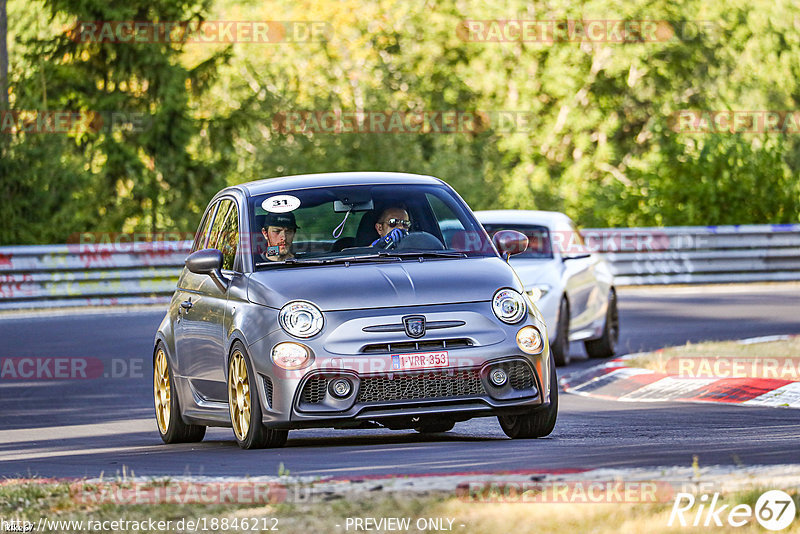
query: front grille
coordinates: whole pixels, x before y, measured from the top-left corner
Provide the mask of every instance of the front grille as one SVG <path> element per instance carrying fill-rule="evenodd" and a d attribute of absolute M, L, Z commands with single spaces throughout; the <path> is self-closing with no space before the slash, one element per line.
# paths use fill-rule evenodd
<path fill-rule="evenodd" d="M 462 348 L 473 346 L 473 342 L 469 339 L 465 338 L 455 338 L 453 339 L 421 340 L 419 341 L 408 341 L 392 343 L 382 343 L 365 345 L 361 350 L 362 353 L 393 353 L 409 351 L 420 351 Z"/>
<path fill-rule="evenodd" d="M 357 400 L 358 403 L 367 403 L 387 401 L 473 396 L 485 395 L 485 391 L 478 370 L 463 370 L 449 374 L 442 372 L 435 372 L 420 374 L 395 375 L 391 378 L 385 377 L 367 377 L 362 379 Z"/>
<path fill-rule="evenodd" d="M 531 389 L 534 385 L 534 379 L 533 372 L 527 363 L 520 361 L 514 361 L 498 365 L 505 370 L 509 377 L 509 382 L 512 388 L 516 390 L 522 390 Z"/>
<path fill-rule="evenodd" d="M 268 406 L 271 410 L 273 403 L 273 384 L 271 378 L 267 376 L 264 376 L 264 382 L 267 400 Z"/>
<path fill-rule="evenodd" d="M 307 381 L 302 392 L 302 400 L 304 403 L 315 404 L 322 402 L 326 394 L 328 379 L 321 377 L 316 377 Z"/>

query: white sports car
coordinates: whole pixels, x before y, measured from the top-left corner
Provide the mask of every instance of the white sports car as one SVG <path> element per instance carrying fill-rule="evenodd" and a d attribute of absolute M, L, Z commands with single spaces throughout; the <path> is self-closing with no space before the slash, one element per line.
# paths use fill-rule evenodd
<path fill-rule="evenodd" d="M 498 210 L 494 211 L 477 211 L 475 214 L 490 236 L 500 230 L 513 229 L 529 237 L 529 248 L 509 260 L 522 282 L 526 291 L 543 315 L 548 329 L 551 346 L 557 365 L 566 365 L 570 362 L 569 341 L 583 341 L 589 356 L 599 358 L 613 356 L 620 331 L 616 293 L 608 265 L 601 255 L 590 253 L 573 221 L 563 213 L 543 211 Z"/>

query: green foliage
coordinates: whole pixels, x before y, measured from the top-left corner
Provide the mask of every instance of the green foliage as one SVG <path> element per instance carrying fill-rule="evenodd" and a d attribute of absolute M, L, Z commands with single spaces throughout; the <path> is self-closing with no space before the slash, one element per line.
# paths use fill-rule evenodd
<path fill-rule="evenodd" d="M 800 137 L 796 134 L 680 134 L 671 128 L 670 115 L 682 110 L 797 110 L 800 99 L 800 8 L 788 0 L 733 0 L 720 4 L 689 0 L 592 0 L 541 2 L 514 0 L 496 6 L 475 0 L 416 3 L 403 0 L 302 0 L 262 3 L 249 0 L 138 0 L 115 6 L 93 0 L 51 0 L 44 4 L 12 0 L 18 22 L 11 18 L 12 103 L 15 109 L 111 110 L 146 113 L 152 118 L 147 129 L 53 140 L 35 136 L 4 140 L 0 174 L 8 202 L 0 207 L 5 222 L 0 243 L 63 241 L 69 232 L 89 230 L 193 230 L 207 201 L 220 186 L 278 175 L 343 170 L 389 170 L 433 174 L 451 183 L 473 208 L 561 209 L 585 226 L 726 224 L 800 222 Z M 216 44 L 77 43 L 68 39 L 59 24 L 80 20 L 254 20 L 324 21 L 330 25 L 324 39 L 306 42 Z M 276 127 L 282 113 L 301 111 L 521 111 L 530 116 L 527 126 L 514 133 L 491 123 L 485 131 L 461 133 L 292 133 Z M 677 36 L 657 42 L 469 42 L 457 30 L 464 20 L 669 20 Z M 34 217 L 46 205 L 65 234 L 56 233 Z M 30 11 L 49 16 L 50 26 L 31 25 Z"/>

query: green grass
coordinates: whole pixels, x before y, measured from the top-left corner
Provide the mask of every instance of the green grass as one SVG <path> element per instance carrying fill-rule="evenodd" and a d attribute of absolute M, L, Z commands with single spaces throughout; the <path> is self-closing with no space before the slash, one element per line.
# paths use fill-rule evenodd
<path fill-rule="evenodd" d="M 260 505 L 244 504 L 148 504 L 127 505 L 114 503 L 92 504 L 76 500 L 68 482 L 8 482 L 0 486 L 0 518 L 26 520 L 36 524 L 41 516 L 53 520 L 131 521 L 192 519 L 201 517 L 233 520 L 237 518 L 278 518 L 278 532 L 286 533 L 349 532 L 345 528 L 347 518 L 410 518 L 412 527 L 407 532 L 420 532 L 414 527 L 418 518 L 448 518 L 453 520 L 453 532 L 467 534 L 586 532 L 614 534 L 632 532 L 700 532 L 702 528 L 666 527 L 673 502 L 641 504 L 633 503 L 596 504 L 506 503 L 471 502 L 450 492 L 411 493 L 375 491 L 371 492 L 318 494 L 303 502 Z M 723 496 L 723 503 L 754 505 L 762 489 Z M 725 527 L 714 528 L 714 532 L 764 532 L 756 523 L 740 528 Z M 784 533 L 800 533 L 800 521 L 796 520 Z M 792 495 L 799 510 L 800 500 L 797 491 L 793 489 Z M 215 530 L 221 532 L 238 532 L 242 530 L 228 528 Z M 137 530 L 121 529 L 116 532 L 133 532 Z"/>

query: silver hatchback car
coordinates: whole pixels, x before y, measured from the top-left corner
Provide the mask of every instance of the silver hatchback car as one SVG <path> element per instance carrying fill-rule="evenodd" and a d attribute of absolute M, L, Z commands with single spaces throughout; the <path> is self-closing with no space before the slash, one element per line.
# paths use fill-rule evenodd
<path fill-rule="evenodd" d="M 433 177 L 399 173 L 357 172 L 275 178 L 230 187 L 217 193 L 206 210 L 168 311 L 156 333 L 153 355 L 155 415 L 162 440 L 167 443 L 200 441 L 207 426 L 231 426 L 241 448 L 280 447 L 286 442 L 288 430 L 313 427 L 415 429 L 421 432 L 446 432 L 457 422 L 480 416 L 497 416 L 505 433 L 514 439 L 546 436 L 554 429 L 558 406 L 556 374 L 543 319 L 507 261 L 509 256 L 527 249 L 528 238 L 516 231 L 498 232 L 491 241 L 464 201 L 445 182 Z"/>

